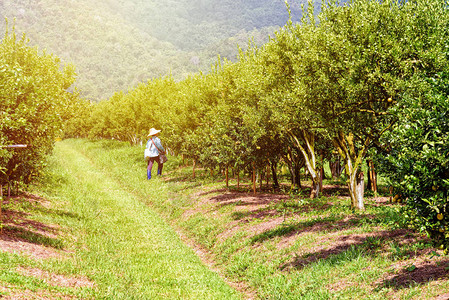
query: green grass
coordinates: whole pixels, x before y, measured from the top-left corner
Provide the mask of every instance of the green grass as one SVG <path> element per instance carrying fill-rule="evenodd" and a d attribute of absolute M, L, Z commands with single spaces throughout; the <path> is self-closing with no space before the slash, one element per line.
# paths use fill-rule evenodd
<path fill-rule="evenodd" d="M 404 229 L 397 207 L 390 205 L 375 205 L 374 200 L 367 198 L 365 212 L 351 211 L 349 201 L 336 196 L 308 200 L 305 193 L 293 194 L 281 201 L 273 201 L 255 211 L 245 208 L 253 196 L 247 181 L 238 190 L 233 180 L 229 191 L 236 199 L 222 197 L 226 192 L 225 183 L 220 175 L 211 176 L 207 170 L 197 170 L 197 178 L 191 179 L 192 167 L 182 167 L 179 159 L 172 157 L 164 167 L 164 179 L 146 180 L 145 163 L 142 157 L 143 149 L 112 141 L 67 140 L 57 144 L 50 174 L 46 180 L 46 193 L 54 205 L 53 212 L 42 216 L 50 222 L 61 224 L 69 232 L 63 241 L 51 247 L 62 247 L 74 255 L 65 262 L 43 264 L 39 267 L 61 273 L 85 275 L 96 284 L 94 290 L 84 289 L 83 293 L 93 298 L 138 298 L 144 295 L 149 299 L 221 299 L 246 298 L 245 294 L 237 293 L 200 262 L 194 252 L 183 244 L 172 227 L 211 253 L 219 272 L 230 281 L 243 284 L 260 299 L 432 299 L 449 289 L 449 281 L 443 273 L 449 262 L 446 257 L 436 255 L 425 237 Z M 410 268 L 424 260 L 438 271 L 423 278 L 422 268 Z"/>
<path fill-rule="evenodd" d="M 133 162 L 132 156 L 114 144 L 107 145 L 112 153 L 99 153 L 103 157 L 97 159 L 84 155 L 90 151 L 95 152 L 96 144 L 74 141 L 58 143 L 55 149 L 45 190 L 46 195 L 63 214 L 55 214 L 47 220 L 61 225 L 68 232 L 65 250 L 74 254 L 63 263 L 47 263 L 46 269 L 55 270 L 59 268 L 64 272 L 80 274 L 85 276 L 95 283 L 95 289 L 90 296 L 94 298 L 127 299 L 239 299 L 240 295 L 226 284 L 218 275 L 207 268 L 189 247 L 184 244 L 177 234 L 149 204 L 155 202 L 163 207 L 165 201 L 169 201 L 167 186 L 160 180 L 156 179 L 150 182 L 145 179 L 145 171 L 143 167 L 128 166 L 124 169 L 116 168 L 114 173 L 109 173 L 109 168 L 114 168 L 120 163 Z M 19 280 L 9 277 L 1 281 L 13 284 Z M 110 155 L 120 155 L 118 160 Z M 133 160 L 136 165 L 141 161 Z"/>
<path fill-rule="evenodd" d="M 29 298 L 36 299 L 58 299 L 58 297 L 73 297 L 76 299 L 92 299 L 99 295 L 96 292 L 96 291 L 86 286 L 74 287 L 53 285 L 43 278 L 30 276 L 19 271 L 22 268 L 43 270 L 47 272 L 68 278 L 79 275 L 78 270 L 74 270 L 68 261 L 59 261 L 54 259 L 38 260 L 16 253 L 0 252 L 0 288 L 0 298 L 14 295 L 13 299 L 25 299 Z"/>

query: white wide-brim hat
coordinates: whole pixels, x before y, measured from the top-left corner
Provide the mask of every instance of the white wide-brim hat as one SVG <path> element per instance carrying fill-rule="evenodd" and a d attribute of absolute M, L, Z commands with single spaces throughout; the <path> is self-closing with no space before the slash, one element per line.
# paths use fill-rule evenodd
<path fill-rule="evenodd" d="M 156 130 L 155 128 L 151 128 L 149 134 L 147 135 L 149 136 L 147 137 L 152 136 L 160 132 L 162 130 Z"/>

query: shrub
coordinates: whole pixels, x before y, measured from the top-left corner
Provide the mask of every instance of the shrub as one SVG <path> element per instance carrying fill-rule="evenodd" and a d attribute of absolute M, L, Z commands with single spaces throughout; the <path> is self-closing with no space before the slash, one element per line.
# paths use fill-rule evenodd
<path fill-rule="evenodd" d="M 423 81 L 415 83 L 429 87 L 426 93 L 405 95 L 401 101 L 391 112 L 397 116 L 398 122 L 394 129 L 385 135 L 385 140 L 390 147 L 387 154 L 382 159 L 383 170 L 388 176 L 396 191 L 406 200 L 402 212 L 410 225 L 428 234 L 435 244 L 447 253 L 449 248 L 449 192 L 449 74 L 442 73 Z"/>

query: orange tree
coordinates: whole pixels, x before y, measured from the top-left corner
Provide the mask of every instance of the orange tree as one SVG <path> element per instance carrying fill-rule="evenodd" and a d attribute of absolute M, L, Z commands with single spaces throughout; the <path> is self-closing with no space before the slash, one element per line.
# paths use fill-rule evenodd
<path fill-rule="evenodd" d="M 290 141 L 279 130 L 279 126 L 275 123 L 279 120 L 273 117 L 274 108 L 277 104 L 273 103 L 272 90 L 277 84 L 280 90 L 280 83 L 272 79 L 276 76 L 269 76 L 274 72 L 266 66 L 264 53 L 267 49 L 258 49 L 252 46 L 247 52 L 241 53 L 238 63 L 225 65 L 222 69 L 220 74 L 224 84 L 221 102 L 212 111 L 211 116 L 214 126 L 211 130 L 213 138 L 213 146 L 211 150 L 215 151 L 215 156 L 219 158 L 220 163 L 226 166 L 232 166 L 239 169 L 244 168 L 250 173 L 257 171 L 261 174 L 265 173 L 269 165 L 273 174 L 273 183 L 277 187 L 276 172 L 276 167 L 281 156 L 289 164 L 292 176 L 292 183 L 294 188 L 299 186 L 299 169 L 302 165 L 298 162 L 299 152 L 288 150 Z"/>
<path fill-rule="evenodd" d="M 275 37 L 270 43 L 266 44 L 258 54 L 260 63 L 263 67 L 263 73 L 266 78 L 267 84 L 266 93 L 261 102 L 261 111 L 265 112 L 265 121 L 270 124 L 270 133 L 284 143 L 283 151 L 279 151 L 290 169 L 294 186 L 300 186 L 299 177 L 299 169 L 305 166 L 309 172 L 312 181 L 310 197 L 318 197 L 320 193 L 319 177 L 316 152 L 316 143 L 322 130 L 322 126 L 317 114 L 307 106 L 306 98 L 304 94 L 304 85 L 300 82 L 304 74 L 298 71 L 297 65 L 302 63 L 302 54 L 307 49 L 306 45 L 314 33 L 310 26 L 306 26 L 304 19 L 300 30 L 293 34 L 294 25 L 290 22 L 281 30 L 277 32 Z"/>
<path fill-rule="evenodd" d="M 217 72 L 214 76 L 218 88 L 215 101 L 213 106 L 208 106 L 208 110 L 204 117 L 202 126 L 203 142 L 202 152 L 200 156 L 202 164 L 212 167 L 218 166 L 222 169 L 234 168 L 239 170 L 247 166 L 250 170 L 256 159 L 252 154 L 252 150 L 256 148 L 257 135 L 251 131 L 250 123 L 245 114 L 245 110 L 250 106 L 249 99 L 251 93 L 248 87 L 250 83 L 241 78 L 250 79 L 245 76 L 245 70 L 248 66 L 242 63 L 235 64 L 227 61 L 218 66 Z"/>
<path fill-rule="evenodd" d="M 417 229 L 426 232 L 436 245 L 445 249 L 446 255 L 449 248 L 449 83 L 449 72 L 436 74 L 428 78 L 417 78 L 411 82 L 418 88 L 404 95 L 400 103 L 390 110 L 397 117 L 398 121 L 393 130 L 383 137 L 382 142 L 388 146 L 379 156 L 383 173 L 387 176 L 397 192 L 406 200 L 403 214 L 408 222 Z"/>
<path fill-rule="evenodd" d="M 318 121 L 326 129 L 326 135 L 334 141 L 334 145 L 345 162 L 346 173 L 349 177 L 348 186 L 352 208 L 364 209 L 363 196 L 364 185 L 361 164 L 369 145 L 378 129 L 383 124 L 378 120 L 386 110 L 386 101 L 395 90 L 387 88 L 389 79 L 381 68 L 394 70 L 398 62 L 398 57 L 382 57 L 386 47 L 390 47 L 393 23 L 386 21 L 384 25 L 373 20 L 386 19 L 395 12 L 391 11 L 387 4 L 365 1 L 357 1 L 342 7 L 330 4 L 323 6 L 322 12 L 318 16 L 318 21 L 311 13 L 302 26 L 312 32 L 300 46 L 299 51 L 301 58 L 295 66 L 295 70 L 299 74 L 298 91 L 305 100 L 305 104 Z M 302 27 L 291 28 L 293 34 L 299 38 L 304 36 Z"/>
<path fill-rule="evenodd" d="M 5 35 L 0 44 L 0 80 L 2 84 L 0 88 L 0 138 L 1 146 L 16 144 L 28 144 L 27 148 L 20 151 L 7 151 L 3 148 L 0 153 L 0 183 L 11 182 L 30 182 L 40 171 L 45 164 L 45 157 L 51 150 L 54 144 L 55 137 L 60 135 L 65 120 L 70 117 L 72 104 L 77 98 L 76 94 L 66 92 L 73 82 L 75 76 L 73 66 L 65 66 L 62 70 L 59 59 L 29 46 L 25 37 L 18 39 L 14 32 L 10 33 L 7 28 Z"/>
<path fill-rule="evenodd" d="M 311 13 L 300 24 L 288 27 L 293 36 L 297 37 L 299 47 L 293 52 L 295 60 L 294 68 L 297 78 L 295 93 L 304 98 L 304 105 L 326 130 L 328 136 L 333 139 L 336 148 L 344 160 L 346 171 L 349 176 L 348 184 L 352 208 L 364 209 L 363 196 L 364 185 L 361 165 L 372 142 L 377 140 L 397 119 L 387 111 L 389 107 L 400 99 L 402 93 L 410 88 L 407 84 L 414 74 L 420 70 L 435 71 L 441 66 L 436 60 L 425 55 L 430 51 L 438 51 L 440 42 L 438 38 L 424 34 L 429 24 L 434 24 L 444 13 L 442 9 L 432 9 L 433 6 L 444 6 L 442 1 L 434 0 L 432 4 L 427 1 L 398 3 L 394 1 L 355 1 L 343 6 L 325 4 L 317 17 Z M 314 33 L 305 37 L 307 31 Z"/>
<path fill-rule="evenodd" d="M 234 124 L 228 127 L 230 130 L 222 135 L 225 138 L 224 143 L 228 151 L 230 161 L 239 169 L 243 168 L 249 173 L 258 172 L 261 174 L 265 171 L 268 164 L 272 164 L 271 158 L 276 158 L 275 150 L 276 140 L 271 144 L 266 143 L 267 137 L 272 133 L 270 129 L 270 119 L 266 117 L 266 112 L 260 107 L 260 103 L 266 92 L 266 79 L 261 71 L 259 63 L 257 59 L 258 50 L 252 46 L 246 53 L 241 52 L 239 62 L 235 64 L 230 68 L 223 71 L 225 77 L 227 77 L 228 87 L 225 99 L 226 105 L 228 112 L 228 119 Z M 226 141 L 228 138 L 233 142 Z"/>
<path fill-rule="evenodd" d="M 296 119 L 302 110 L 296 99 L 291 99 L 292 78 L 294 74 L 287 72 L 292 69 L 291 62 L 280 59 L 283 53 L 277 46 L 277 40 L 259 49 L 252 47 L 247 51 L 241 54 L 238 63 L 224 65 L 219 74 L 223 83 L 222 97 L 216 108 L 211 109 L 210 116 L 214 127 L 209 129 L 212 145 L 205 156 L 209 159 L 217 158 L 220 163 L 227 166 L 242 167 L 251 172 L 255 170 L 266 172 L 268 164 L 271 168 L 275 186 L 277 185 L 276 176 L 276 167 L 281 157 L 289 167 L 292 179 L 292 188 L 300 187 L 299 170 L 304 164 L 304 154 L 297 145 L 303 146 L 299 141 L 292 138 L 285 130 L 292 122 L 296 127 L 298 123 Z M 306 147 L 304 152 L 309 151 L 310 147 Z M 291 122 L 286 125 L 287 119 Z"/>
<path fill-rule="evenodd" d="M 65 114 L 63 117 L 64 121 L 64 126 L 63 131 L 61 134 L 61 138 L 88 138 L 90 128 L 89 123 L 90 116 L 92 112 L 93 107 L 93 103 L 86 99 L 79 98 L 78 95 L 72 95 L 75 97 L 71 103 L 66 107 Z"/>
<path fill-rule="evenodd" d="M 212 70 L 210 74 L 206 75 L 200 74 L 192 75 L 182 81 L 177 83 L 177 88 L 176 92 L 166 96 L 164 107 L 159 115 L 162 123 L 163 131 L 165 135 L 167 143 L 174 153 L 181 154 L 186 158 L 193 160 L 195 164 L 200 162 L 205 150 L 210 146 L 210 142 L 207 131 L 210 123 L 208 116 L 209 112 L 215 107 L 222 92 L 221 84 L 216 71 Z"/>
<path fill-rule="evenodd" d="M 142 83 L 127 93 L 122 92 L 117 92 L 110 98 L 93 105 L 87 126 L 90 137 L 109 138 L 130 142 L 132 144 L 136 144 L 141 141 L 146 141 L 149 128 L 161 128 L 166 111 L 171 108 L 169 100 L 173 94 L 177 92 L 177 85 L 171 77 L 166 77 L 148 81 L 146 84 Z"/>

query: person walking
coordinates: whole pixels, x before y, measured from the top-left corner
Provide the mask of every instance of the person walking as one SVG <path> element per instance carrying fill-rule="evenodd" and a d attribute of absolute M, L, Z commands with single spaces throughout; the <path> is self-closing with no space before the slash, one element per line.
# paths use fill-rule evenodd
<path fill-rule="evenodd" d="M 157 175 L 162 175 L 163 163 L 160 159 L 160 155 L 165 155 L 165 150 L 158 135 L 161 130 L 156 130 L 155 128 L 151 128 L 148 135 L 149 139 L 146 145 L 146 159 L 148 160 L 147 171 L 147 180 L 151 179 L 151 173 L 154 162 L 157 162 L 158 166 Z"/>

